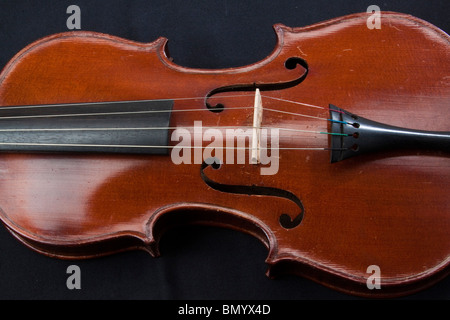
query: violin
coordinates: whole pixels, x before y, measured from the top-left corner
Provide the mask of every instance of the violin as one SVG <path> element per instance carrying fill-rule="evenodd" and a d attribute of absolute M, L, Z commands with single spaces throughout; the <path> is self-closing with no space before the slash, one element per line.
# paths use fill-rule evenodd
<path fill-rule="evenodd" d="M 143 250 L 156 257 L 160 255 L 159 243 L 164 233 L 174 227 L 193 224 L 225 227 L 252 235 L 267 247 L 267 276 L 295 274 L 349 294 L 368 297 L 389 297 L 410 294 L 429 287 L 450 274 L 450 199 L 447 194 L 450 183 L 450 133 L 449 129 L 450 69 L 450 38 L 446 33 L 429 23 L 409 15 L 385 12 L 381 30 L 367 29 L 367 14 L 353 14 L 302 28 L 274 25 L 278 43 L 268 57 L 252 65 L 217 70 L 188 68 L 175 64 L 168 54 L 166 38 L 160 38 L 150 43 L 140 43 L 100 33 L 79 31 L 56 34 L 36 41 L 19 52 L 5 67 L 0 75 L 0 217 L 5 227 L 23 244 L 47 256 L 65 259 L 93 258 L 129 250 Z"/>

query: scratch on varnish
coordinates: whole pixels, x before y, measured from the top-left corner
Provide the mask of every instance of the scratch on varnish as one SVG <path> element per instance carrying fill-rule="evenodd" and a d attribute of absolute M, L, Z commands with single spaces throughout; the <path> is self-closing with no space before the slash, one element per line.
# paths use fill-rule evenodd
<path fill-rule="evenodd" d="M 307 56 L 307 54 L 306 54 L 301 50 L 300 46 L 297 46 L 297 48 L 300 52 L 302 55 Z"/>

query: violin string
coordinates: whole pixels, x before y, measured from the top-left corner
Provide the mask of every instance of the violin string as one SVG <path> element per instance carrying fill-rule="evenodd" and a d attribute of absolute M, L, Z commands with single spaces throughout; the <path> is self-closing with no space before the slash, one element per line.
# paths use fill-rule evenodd
<path fill-rule="evenodd" d="M 111 104 L 134 103 L 140 103 L 162 101 L 172 101 L 195 100 L 204 100 L 206 97 L 183 97 L 181 98 L 162 98 L 147 100 L 149 99 L 141 100 L 121 100 L 113 101 L 91 102 L 72 103 L 50 104 L 29 105 L 17 106 L 5 106 L 0 107 L 0 110 L 21 109 L 27 109 L 50 108 L 56 107 L 75 106 L 79 107 L 100 106 L 107 106 Z M 226 95 L 220 97 L 222 98 L 247 97 L 254 96 L 254 94 L 245 94 L 243 95 Z"/>
<path fill-rule="evenodd" d="M 142 111 L 120 112 L 98 113 L 67 114 L 47 115 L 18 116 L 0 117 L 0 120 L 38 118 L 61 117 L 95 116 L 108 115 L 119 115 L 132 114 L 153 113 L 174 112 L 189 111 L 208 111 L 204 109 L 186 109 L 184 110 L 160 110 Z M 155 129 L 164 130 L 177 129 L 182 127 L 145 127 L 141 128 L 135 127 L 137 128 L 56 128 L 10 129 L 0 129 L 0 132 L 9 132 L 56 131 L 82 131 L 107 130 L 111 131 L 120 130 L 157 130 Z M 320 134 L 339 135 L 344 135 L 342 134 L 329 132 L 326 130 L 319 131 L 288 128 L 263 127 L 264 129 L 278 129 L 284 131 L 294 131 L 299 132 Z M 325 118 L 290 112 L 268 108 L 264 108 L 265 111 L 287 114 L 302 117 L 307 117 L 327 121 L 337 122 L 339 121 Z M 236 126 L 232 127 L 220 126 L 222 127 L 207 127 L 211 129 L 215 129 L 240 128 Z M 254 107 L 237 107 L 236 109 L 251 109 Z M 249 128 L 253 129 L 253 127 L 245 127 Z M 257 129 L 261 129 L 262 127 L 256 128 Z"/>
<path fill-rule="evenodd" d="M 122 131 L 145 130 L 167 130 L 190 129 L 197 129 L 193 126 L 186 126 L 172 127 L 128 127 L 96 128 L 34 128 L 12 129 L 0 129 L 0 132 L 40 132 L 75 131 Z M 267 129 L 265 130 L 273 129 L 283 131 L 288 131 L 305 133 L 320 134 L 337 135 L 344 136 L 348 136 L 348 134 L 336 133 L 323 131 L 307 130 L 290 128 L 274 127 L 268 127 L 238 126 L 224 126 L 216 127 L 206 126 L 202 126 L 201 129 L 218 129 L 216 130 L 225 129 Z"/>
<path fill-rule="evenodd" d="M 162 110 L 153 110 L 137 111 L 115 112 L 108 112 L 86 113 L 64 114 L 35 115 L 15 116 L 6 116 L 0 117 L 0 120 L 20 119 L 35 118 L 44 118 L 65 117 L 69 117 L 92 116 L 100 116 L 119 115 L 140 114 L 163 113 L 181 112 L 196 111 L 209 111 L 206 109 L 193 109 L 173 110 L 166 109 Z M 235 109 L 247 109 L 253 107 L 238 107 Z"/>
<path fill-rule="evenodd" d="M 142 148 L 165 149 L 204 149 L 211 148 L 209 149 L 249 150 L 253 150 L 252 146 L 246 147 L 242 147 L 212 146 L 214 147 L 206 146 L 192 146 L 188 145 L 184 146 L 176 145 L 125 145 L 116 144 L 118 145 L 110 144 L 82 144 L 50 143 L 43 143 L 21 142 L 18 143 L 14 142 L 0 142 L 0 145 L 7 146 L 34 146 L 57 147 L 87 147 L 110 148 Z M 316 147 L 274 147 L 259 147 L 260 150 L 298 150 L 313 151 L 346 150 L 348 149 L 338 148 Z"/>
<path fill-rule="evenodd" d="M 264 111 L 269 111 L 279 113 L 288 114 L 303 117 L 313 118 L 316 119 L 328 121 L 330 119 L 314 116 L 308 115 L 291 112 L 285 111 L 269 108 L 262 107 Z"/>
<path fill-rule="evenodd" d="M 0 142 L 0 146 L 6 146 L 10 145 L 17 146 L 36 146 L 59 147 L 95 147 L 102 148 L 106 147 L 115 148 L 174 148 L 205 149 L 209 146 L 169 145 L 120 145 L 90 144 L 76 143 L 72 144 L 60 143 L 23 142 Z M 42 128 L 16 129 L 0 129 L 0 132 L 23 132 L 64 131 L 107 131 L 120 130 L 124 131 L 129 130 L 174 130 L 182 128 L 185 129 L 196 129 L 196 127 L 193 126 L 189 127 L 159 127 L 125 128 L 127 127 L 119 128 L 50 128 L 46 129 Z M 258 129 L 277 129 L 281 131 L 288 131 L 306 133 L 336 135 L 347 136 L 348 134 L 324 132 L 320 131 L 306 130 L 290 128 L 275 128 L 262 126 Z M 315 147 L 259 147 L 261 149 L 296 150 L 339 150 L 335 148 Z M 202 130 L 205 129 L 254 129 L 250 126 L 241 126 L 243 127 L 229 126 L 215 127 L 201 126 Z M 215 146 L 208 148 L 219 149 L 244 150 L 252 150 L 252 146 L 244 147 L 231 147 Z"/>
<path fill-rule="evenodd" d="M 153 110 L 137 111 L 115 112 L 108 112 L 86 113 L 60 114 L 35 115 L 13 116 L 4 116 L 0 117 L 0 120 L 23 119 L 38 118 L 46 118 L 69 117 L 94 116 L 124 115 L 137 114 L 167 113 L 184 112 L 207 111 L 211 111 L 207 109 L 203 109 L 193 108 L 195 109 L 170 110 L 166 109 L 162 110 Z M 263 108 L 263 110 L 268 111 L 293 115 L 301 117 L 305 117 L 328 121 L 330 119 L 303 114 L 299 113 L 290 112 L 269 108 Z M 247 109 L 253 109 L 253 107 L 233 107 L 232 110 Z"/>
<path fill-rule="evenodd" d="M 274 97 L 265 95 L 261 95 L 261 97 L 267 98 L 270 99 L 284 102 L 298 105 L 310 107 L 315 108 L 324 109 L 328 109 L 328 108 L 320 106 L 310 104 L 296 101 L 279 98 Z"/>
<path fill-rule="evenodd" d="M 167 101 L 172 101 L 195 100 L 203 100 L 206 98 L 204 97 L 193 97 L 171 98 L 166 98 L 146 100 L 129 100 L 111 101 L 97 102 L 75 103 L 51 104 L 30 105 L 18 106 L 2 106 L 0 110 L 21 109 L 49 108 L 57 107 L 74 106 L 93 106 L 91 105 L 100 106 L 105 105 L 125 103 L 139 102 L 146 103 L 144 102 Z M 327 109 L 328 108 L 311 104 L 290 100 L 286 99 L 278 98 L 266 95 L 261 95 L 261 97 L 293 104 L 305 106 L 314 108 Z M 243 94 L 239 95 L 221 95 L 220 98 L 224 98 L 226 99 L 240 97 L 254 97 L 254 94 Z"/>

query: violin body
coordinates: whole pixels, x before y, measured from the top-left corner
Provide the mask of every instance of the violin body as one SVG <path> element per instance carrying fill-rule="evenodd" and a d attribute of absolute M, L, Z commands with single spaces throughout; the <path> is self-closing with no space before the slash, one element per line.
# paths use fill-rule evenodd
<path fill-rule="evenodd" d="M 154 256 L 160 255 L 158 243 L 166 230 L 180 225 L 201 224 L 227 227 L 254 235 L 268 247 L 268 276 L 275 277 L 284 273 L 297 274 L 341 291 L 362 296 L 392 296 L 408 294 L 427 287 L 448 275 L 450 259 L 450 199 L 447 194 L 450 183 L 450 157 L 443 151 L 393 149 L 330 163 L 330 154 L 312 149 L 329 145 L 330 136 L 292 131 L 280 137 L 280 144 L 293 149 L 279 150 L 278 167 L 275 174 L 260 174 L 264 164 L 228 163 L 222 153 L 220 167 L 191 163 L 174 164 L 169 154 L 47 153 L 7 152 L 0 155 L 0 217 L 7 229 L 24 244 L 46 255 L 67 259 L 89 258 L 127 250 L 142 249 Z M 307 130 L 316 127 L 327 127 L 328 109 L 300 109 L 288 101 L 298 101 L 319 106 L 335 105 L 357 115 L 391 125 L 422 130 L 448 131 L 450 111 L 450 39 L 443 31 L 414 17 L 395 13 L 383 13 L 383 27 L 376 31 L 366 27 L 367 14 L 350 15 L 304 28 L 274 26 L 279 42 L 266 59 L 248 66 L 216 70 L 191 69 L 176 65 L 167 54 L 167 39 L 161 38 L 146 45 L 102 34 L 87 32 L 69 32 L 44 38 L 26 47 L 11 60 L 0 75 L 0 103 L 1 107 L 61 104 L 172 99 L 169 128 L 190 127 L 198 120 L 205 127 L 252 126 L 253 110 L 241 108 L 254 105 L 248 87 L 262 88 L 264 108 L 281 110 L 286 113 L 264 112 L 262 125 Z M 381 289 L 368 289 L 369 266 L 379 266 Z M 292 221 L 301 216 L 300 223 L 286 227 L 279 218 L 284 215 Z M 220 110 L 207 107 L 205 101 L 210 105 L 221 104 Z M 287 64 L 293 59 L 298 62 L 293 68 Z M 296 112 L 306 113 L 309 117 L 297 117 Z M 180 112 L 196 109 L 204 112 Z M 298 150 L 301 145 L 311 149 Z"/>

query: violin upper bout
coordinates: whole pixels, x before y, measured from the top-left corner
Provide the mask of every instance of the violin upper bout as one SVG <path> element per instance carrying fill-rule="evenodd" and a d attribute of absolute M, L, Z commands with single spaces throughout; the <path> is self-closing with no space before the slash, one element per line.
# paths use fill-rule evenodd
<path fill-rule="evenodd" d="M 160 80 L 154 74 L 164 74 L 168 71 L 166 64 L 171 61 L 167 51 L 167 39 L 161 37 L 150 43 L 142 43 L 96 32 L 74 31 L 52 35 L 45 37 L 32 43 L 15 55 L 5 67 L 0 75 L 0 104 L 5 105 L 47 104 L 56 103 L 87 102 L 143 99 L 143 91 L 149 91 L 149 87 L 154 86 Z M 146 86 L 147 90 L 142 90 L 142 86 Z"/>

